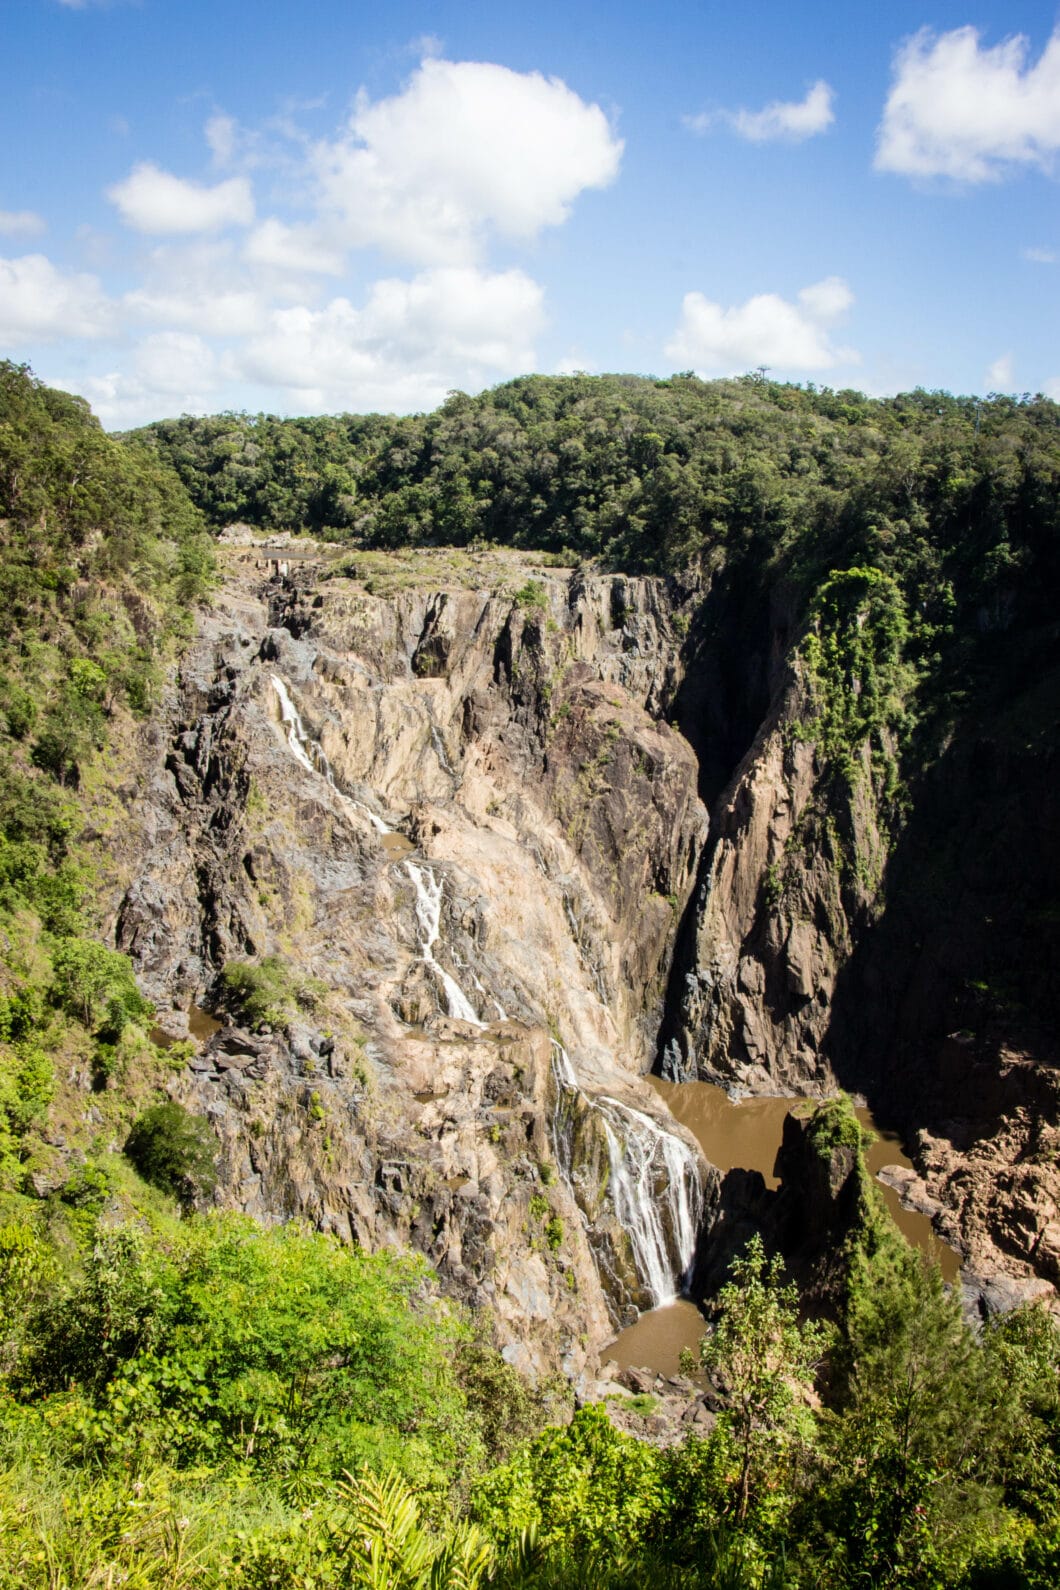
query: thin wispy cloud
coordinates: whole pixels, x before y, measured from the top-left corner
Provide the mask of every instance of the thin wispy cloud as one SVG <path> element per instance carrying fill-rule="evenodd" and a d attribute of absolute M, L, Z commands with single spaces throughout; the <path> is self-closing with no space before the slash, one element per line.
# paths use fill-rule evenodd
<path fill-rule="evenodd" d="M 1007 353 L 1000 356 L 992 362 L 987 371 L 986 378 L 986 387 L 987 391 L 1004 392 L 1011 392 L 1014 387 L 1014 365 L 1012 355 Z"/>
<path fill-rule="evenodd" d="M 35 212 L 27 210 L 13 211 L 0 210 L 0 235 L 19 237 L 38 236 L 46 230 L 46 222 Z"/>
<path fill-rule="evenodd" d="M 823 79 L 814 83 L 801 101 L 772 101 L 760 110 L 752 111 L 744 108 L 709 111 L 683 118 L 686 129 L 703 136 L 719 127 L 724 127 L 750 142 L 800 142 L 825 132 L 836 121 L 833 109 L 834 91 Z"/>

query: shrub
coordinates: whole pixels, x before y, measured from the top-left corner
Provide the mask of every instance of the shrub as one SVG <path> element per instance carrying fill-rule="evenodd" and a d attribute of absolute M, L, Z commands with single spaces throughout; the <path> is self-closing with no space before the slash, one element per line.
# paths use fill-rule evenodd
<path fill-rule="evenodd" d="M 248 1025 L 253 1028 L 264 1026 L 284 1028 L 293 1018 L 299 1005 L 306 1007 L 312 1004 L 313 992 L 309 985 L 296 979 L 287 964 L 278 956 L 267 956 L 259 962 L 234 961 L 225 966 L 220 977 L 224 1003 Z"/>
<path fill-rule="evenodd" d="M 108 1043 L 115 1043 L 129 1021 L 142 1022 L 152 1014 L 152 1006 L 138 990 L 128 958 L 94 940 L 72 937 L 61 941 L 53 952 L 53 996 L 60 1007 Z"/>
<path fill-rule="evenodd" d="M 149 1108 L 135 1123 L 126 1142 L 124 1152 L 144 1179 L 175 1196 L 187 1207 L 197 1199 L 212 1192 L 216 1184 L 215 1168 L 217 1145 L 206 1119 L 191 1114 L 174 1100 Z"/>

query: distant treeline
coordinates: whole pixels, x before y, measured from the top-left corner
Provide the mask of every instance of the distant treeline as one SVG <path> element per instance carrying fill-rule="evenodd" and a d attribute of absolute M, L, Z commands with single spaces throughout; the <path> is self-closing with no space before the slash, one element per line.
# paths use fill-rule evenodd
<path fill-rule="evenodd" d="M 347 415 L 294 419 L 239 414 L 161 421 L 136 434 L 175 467 L 195 503 L 215 527 L 237 520 L 266 528 L 293 528 L 379 547 L 487 541 L 596 558 L 630 570 L 672 570 L 717 544 L 780 546 L 794 540 L 844 537 L 882 555 L 915 555 L 920 537 L 943 543 L 971 533 L 986 552 L 1003 524 L 1014 548 L 1055 524 L 1060 446 L 1060 407 L 1045 398 L 963 398 L 920 390 L 890 398 L 778 384 L 756 375 L 707 383 L 682 374 L 666 381 L 627 376 L 524 377 L 473 398 L 456 392 L 433 414 L 400 418 Z"/>

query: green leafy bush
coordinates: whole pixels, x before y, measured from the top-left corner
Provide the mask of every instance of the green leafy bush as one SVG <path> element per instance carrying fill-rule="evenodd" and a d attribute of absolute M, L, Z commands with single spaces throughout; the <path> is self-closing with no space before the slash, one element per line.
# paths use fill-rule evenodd
<path fill-rule="evenodd" d="M 299 1008 L 312 1008 L 317 992 L 307 980 L 296 977 L 288 963 L 276 955 L 264 957 L 260 962 L 231 961 L 224 967 L 220 979 L 223 1000 L 226 1006 L 251 1028 L 264 1027 L 283 1028 L 293 1019 Z"/>
<path fill-rule="evenodd" d="M 212 1192 L 216 1184 L 215 1167 L 217 1155 L 216 1140 L 205 1118 L 191 1114 L 175 1101 L 170 1101 L 151 1107 L 136 1120 L 129 1134 L 124 1152 L 145 1180 L 177 1197 L 182 1203 L 189 1205 Z"/>
<path fill-rule="evenodd" d="M 82 1022 L 87 1029 L 97 1033 L 107 1042 L 115 1042 L 129 1022 L 141 1024 L 151 1016 L 154 1007 L 138 990 L 128 958 L 95 940 L 69 937 L 58 942 L 52 953 L 53 979 L 52 994 L 61 1008 Z"/>

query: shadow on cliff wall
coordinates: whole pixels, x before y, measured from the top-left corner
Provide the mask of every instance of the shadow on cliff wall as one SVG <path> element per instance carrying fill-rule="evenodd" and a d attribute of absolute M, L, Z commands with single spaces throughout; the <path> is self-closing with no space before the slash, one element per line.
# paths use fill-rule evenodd
<path fill-rule="evenodd" d="M 880 1124 L 912 1129 L 958 1123 L 969 1142 L 996 1129 L 997 1117 L 1022 1103 L 1055 1115 L 1060 1084 L 1055 1018 L 1060 988 L 1060 642 L 1055 632 L 1040 631 L 997 643 L 978 663 L 990 682 L 978 708 L 961 720 L 941 755 L 912 786 L 912 810 L 886 868 L 884 915 L 860 934 L 854 952 L 838 976 L 828 1039 L 828 1056 L 842 1085 L 865 1092 Z"/>

